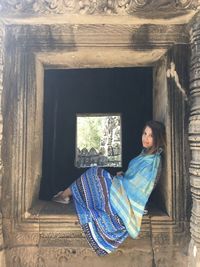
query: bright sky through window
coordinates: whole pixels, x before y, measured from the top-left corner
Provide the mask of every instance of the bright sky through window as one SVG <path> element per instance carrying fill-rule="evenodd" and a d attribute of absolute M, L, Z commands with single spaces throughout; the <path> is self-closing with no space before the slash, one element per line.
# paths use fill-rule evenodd
<path fill-rule="evenodd" d="M 77 114 L 76 151 L 76 160 L 75 165 L 78 167 L 104 166 L 111 167 L 122 167 L 121 144 L 121 118 L 120 114 L 82 114 Z"/>

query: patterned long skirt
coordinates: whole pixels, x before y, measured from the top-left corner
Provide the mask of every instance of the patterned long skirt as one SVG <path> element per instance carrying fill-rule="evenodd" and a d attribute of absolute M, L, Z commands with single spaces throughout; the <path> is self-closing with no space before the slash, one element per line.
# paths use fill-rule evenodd
<path fill-rule="evenodd" d="M 79 219 L 80 224 L 90 245 L 96 253 L 98 255 L 105 255 L 115 250 L 126 238 L 128 234 L 124 225 L 122 221 L 117 214 L 111 205 L 110 200 L 110 189 L 112 181 L 112 178 L 109 172 L 99 167 L 92 167 L 82 174 L 70 187 L 72 192 L 77 214 Z"/>

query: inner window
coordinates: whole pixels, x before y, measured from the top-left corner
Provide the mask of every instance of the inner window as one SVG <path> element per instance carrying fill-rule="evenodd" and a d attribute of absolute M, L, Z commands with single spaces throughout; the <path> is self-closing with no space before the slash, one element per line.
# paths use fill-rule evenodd
<path fill-rule="evenodd" d="M 75 166 L 79 168 L 95 166 L 112 167 L 122 167 L 121 138 L 121 118 L 120 114 L 97 114 L 99 115 L 91 114 L 84 115 L 80 114 L 77 114 L 76 121 L 76 151 Z"/>

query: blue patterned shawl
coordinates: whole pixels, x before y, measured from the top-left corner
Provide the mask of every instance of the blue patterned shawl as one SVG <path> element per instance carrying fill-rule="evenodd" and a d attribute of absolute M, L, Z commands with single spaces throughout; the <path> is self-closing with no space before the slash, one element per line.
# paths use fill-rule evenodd
<path fill-rule="evenodd" d="M 153 189 L 156 176 L 160 161 L 160 151 L 157 153 L 148 155 L 143 152 L 140 155 L 130 161 L 128 168 L 124 176 L 115 176 L 112 183 L 110 191 L 110 200 L 113 207 L 119 216 L 122 220 L 128 232 L 131 237 L 136 238 L 139 233 L 143 214 L 146 203 Z"/>
<path fill-rule="evenodd" d="M 90 168 L 79 177 L 70 187 L 72 192 L 75 205 L 80 224 L 90 245 L 98 255 L 104 255 L 113 251 L 125 240 L 128 234 L 134 238 L 139 234 L 142 217 L 145 205 L 153 188 L 160 160 L 160 154 L 146 155 L 142 152 L 138 157 L 134 158 L 129 164 L 128 169 L 123 177 L 119 176 L 112 177 L 109 172 L 99 167 L 94 167 Z"/>

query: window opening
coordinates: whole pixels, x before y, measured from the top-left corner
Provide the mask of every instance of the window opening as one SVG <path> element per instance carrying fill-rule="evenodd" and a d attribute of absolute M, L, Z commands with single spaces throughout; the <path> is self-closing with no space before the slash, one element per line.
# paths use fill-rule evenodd
<path fill-rule="evenodd" d="M 77 114 L 76 121 L 76 153 L 75 166 L 79 168 L 86 167 L 96 166 L 109 167 L 122 167 L 122 161 L 121 128 L 121 114 Z"/>

